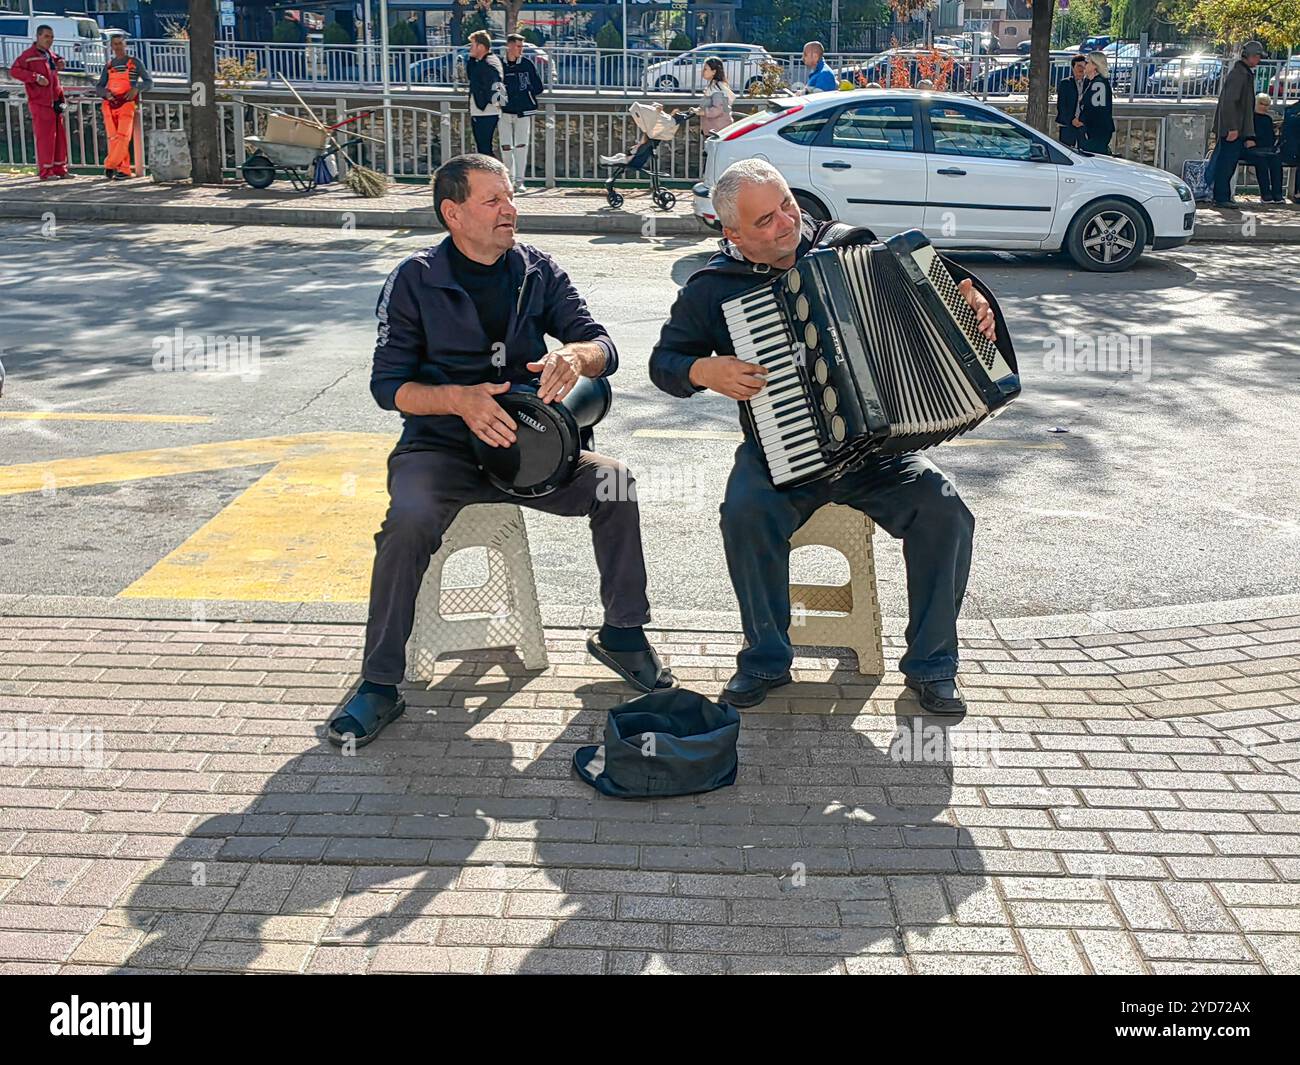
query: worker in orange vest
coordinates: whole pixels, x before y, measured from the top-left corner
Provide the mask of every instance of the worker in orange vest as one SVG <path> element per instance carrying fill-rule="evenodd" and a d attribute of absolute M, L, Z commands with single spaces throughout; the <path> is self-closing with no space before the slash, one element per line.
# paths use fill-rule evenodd
<path fill-rule="evenodd" d="M 138 59 L 127 54 L 125 39 L 116 34 L 111 41 L 111 54 L 100 74 L 97 86 L 98 93 L 103 99 L 102 110 L 109 148 L 105 163 L 105 179 L 112 180 L 132 177 L 131 158 L 131 146 L 137 99 L 140 92 L 150 90 L 154 85 L 148 71 Z"/>

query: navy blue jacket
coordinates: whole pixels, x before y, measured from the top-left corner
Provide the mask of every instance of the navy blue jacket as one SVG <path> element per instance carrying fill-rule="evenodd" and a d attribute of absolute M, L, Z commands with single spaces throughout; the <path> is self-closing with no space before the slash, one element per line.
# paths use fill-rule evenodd
<path fill-rule="evenodd" d="M 378 330 L 370 387 L 374 399 L 384 410 L 396 410 L 396 393 L 404 383 L 472 385 L 491 381 L 536 382 L 539 375 L 525 366 L 547 354 L 546 334 L 562 343 L 597 342 L 607 351 L 603 376 L 610 376 L 617 368 L 617 350 L 604 328 L 593 319 L 584 300 L 553 257 L 530 245 L 518 243 L 506 253 L 517 297 L 505 338 L 505 358 L 494 364 L 491 344 L 482 327 L 472 299 L 454 279 L 449 260 L 446 237 L 442 243 L 407 256 L 389 275 L 377 304 Z M 402 412 L 404 428 L 396 450 L 470 450 L 471 432 L 456 415 L 412 415 Z"/>
<path fill-rule="evenodd" d="M 509 98 L 502 111 L 515 115 L 524 115 L 534 113 L 538 108 L 537 98 L 544 90 L 544 86 L 533 61 L 523 54 L 517 63 L 504 60 L 504 80 Z"/>

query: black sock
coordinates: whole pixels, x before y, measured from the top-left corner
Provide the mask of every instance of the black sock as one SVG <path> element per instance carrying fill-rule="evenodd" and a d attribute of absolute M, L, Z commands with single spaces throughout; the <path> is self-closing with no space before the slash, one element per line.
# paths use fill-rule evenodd
<path fill-rule="evenodd" d="M 397 700 L 398 694 L 396 686 L 392 685 L 385 685 L 363 680 L 358 690 L 358 694 L 377 694 L 393 700 Z"/>
<path fill-rule="evenodd" d="M 601 628 L 598 635 L 598 641 L 606 650 L 620 652 L 631 652 L 649 650 L 649 645 L 643 630 L 642 626 L 624 627 L 616 627 L 606 623 Z"/>

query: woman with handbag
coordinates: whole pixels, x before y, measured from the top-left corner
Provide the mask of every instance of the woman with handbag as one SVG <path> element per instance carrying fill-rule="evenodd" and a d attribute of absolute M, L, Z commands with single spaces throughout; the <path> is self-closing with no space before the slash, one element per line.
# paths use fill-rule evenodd
<path fill-rule="evenodd" d="M 699 109 L 701 132 L 706 136 L 729 125 L 733 122 L 731 107 L 736 95 L 727 82 L 723 61 L 716 57 L 710 57 L 704 61 L 702 72 L 704 100 Z"/>

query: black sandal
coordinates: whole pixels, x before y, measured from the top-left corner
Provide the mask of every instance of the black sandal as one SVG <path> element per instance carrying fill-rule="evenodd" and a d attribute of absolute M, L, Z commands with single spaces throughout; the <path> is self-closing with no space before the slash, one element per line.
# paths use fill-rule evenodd
<path fill-rule="evenodd" d="M 603 647 L 594 635 L 587 639 L 586 648 L 594 658 L 642 692 L 672 688 L 678 685 L 670 670 L 663 666 L 653 647 L 638 651 L 612 651 Z"/>
<path fill-rule="evenodd" d="M 378 737 L 385 727 L 404 713 L 406 705 L 400 694 L 395 701 L 375 692 L 361 693 L 357 692 L 329 723 L 327 734 L 329 741 L 336 746 L 342 746 L 351 738 L 357 747 L 365 746 Z"/>

